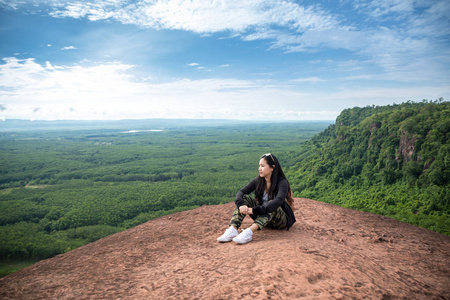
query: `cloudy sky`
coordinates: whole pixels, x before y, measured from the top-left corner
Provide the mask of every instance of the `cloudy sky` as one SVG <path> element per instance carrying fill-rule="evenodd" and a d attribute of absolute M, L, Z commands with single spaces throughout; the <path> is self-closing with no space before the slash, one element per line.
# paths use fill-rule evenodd
<path fill-rule="evenodd" d="M 450 1 L 445 0 L 163 0 L 128 1 L 122 0 L 60 1 L 56 0 L 0 0 L 0 119 L 88 119 L 207 118 L 272 120 L 333 120 L 343 109 L 356 106 L 381 105 L 440 98 L 450 99 Z"/>

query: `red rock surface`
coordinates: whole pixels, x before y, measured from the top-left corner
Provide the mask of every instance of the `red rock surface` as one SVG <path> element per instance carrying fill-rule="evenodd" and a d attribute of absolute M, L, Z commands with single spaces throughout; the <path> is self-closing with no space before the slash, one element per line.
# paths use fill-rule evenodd
<path fill-rule="evenodd" d="M 264 229 L 256 233 L 252 242 L 245 245 L 230 243 L 221 244 L 215 241 L 226 228 L 234 206 L 231 202 L 224 205 L 208 206 L 155 219 L 136 227 L 102 239 L 64 254 L 40 262 L 0 279 L 0 299 L 7 299 L 450 299 L 450 237 L 396 221 L 390 218 L 343 208 L 306 199 L 296 199 L 297 222 L 289 231 Z M 251 218 L 246 218 L 245 226 L 249 226 Z"/>

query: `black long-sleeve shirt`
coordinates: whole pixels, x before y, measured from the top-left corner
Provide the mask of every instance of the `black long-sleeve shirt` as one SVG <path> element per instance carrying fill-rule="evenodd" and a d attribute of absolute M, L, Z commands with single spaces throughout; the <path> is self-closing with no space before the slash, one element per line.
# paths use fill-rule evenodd
<path fill-rule="evenodd" d="M 260 215 L 276 211 L 278 207 L 282 206 L 286 199 L 288 195 L 288 191 L 289 187 L 287 180 L 281 177 L 278 181 L 276 189 L 276 195 L 274 199 L 269 199 L 268 203 L 263 205 L 258 205 L 252 208 L 253 210 L 253 214 L 257 216 Z M 245 204 L 243 197 L 244 195 L 249 194 L 255 191 L 257 186 L 258 176 L 251 181 L 237 193 L 235 201 L 237 208 Z"/>
<path fill-rule="evenodd" d="M 253 212 L 255 216 L 276 211 L 278 207 L 281 207 L 286 214 L 287 220 L 287 230 L 297 221 L 291 207 L 289 205 L 285 200 L 288 196 L 289 186 L 288 181 L 284 178 L 280 178 L 277 183 L 276 191 L 276 195 L 274 199 L 269 199 L 268 203 L 263 205 L 258 205 L 252 208 Z M 240 206 L 245 205 L 243 198 L 244 195 L 252 193 L 256 190 L 258 177 L 257 177 L 239 191 L 236 196 L 235 202 L 238 210 Z"/>

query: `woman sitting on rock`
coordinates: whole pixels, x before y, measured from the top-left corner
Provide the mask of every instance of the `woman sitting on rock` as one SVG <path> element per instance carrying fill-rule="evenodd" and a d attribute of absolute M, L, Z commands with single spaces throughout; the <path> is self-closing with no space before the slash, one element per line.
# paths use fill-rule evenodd
<path fill-rule="evenodd" d="M 254 179 L 237 193 L 235 201 L 236 207 L 230 222 L 230 227 L 226 230 L 224 234 L 217 239 L 220 242 L 226 242 L 233 241 L 239 244 L 244 244 L 250 242 L 255 231 L 265 227 L 276 229 L 288 229 L 296 222 L 295 218 L 291 205 L 293 208 L 293 198 L 289 183 L 276 157 L 272 153 L 263 154 L 259 162 L 259 176 Z M 238 230 L 247 214 L 254 220 L 253 224 L 239 234 Z M 249 195 L 254 192 L 255 198 Z"/>

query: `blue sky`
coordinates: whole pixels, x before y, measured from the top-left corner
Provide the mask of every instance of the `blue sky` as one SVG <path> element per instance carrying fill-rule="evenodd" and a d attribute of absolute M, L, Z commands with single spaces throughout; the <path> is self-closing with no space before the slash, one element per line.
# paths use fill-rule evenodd
<path fill-rule="evenodd" d="M 103 120 L 159 118 L 199 118 L 261 120 L 334 120 L 343 109 L 357 106 L 382 105 L 427 99 L 450 98 L 450 0 L 352 0 L 293 1 L 271 0 L 158 0 L 136 1 L 118 0 L 62 1 L 53 0 L 15 1 L 0 0 L 0 119 L 56 120 L 61 119 Z"/>

